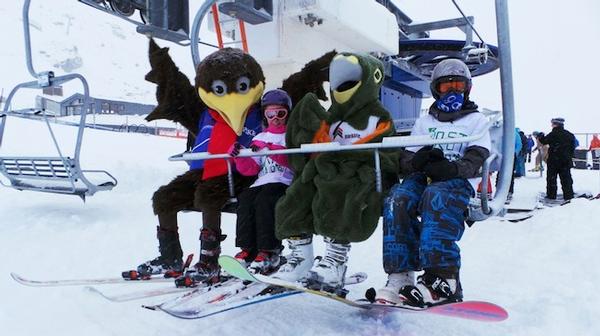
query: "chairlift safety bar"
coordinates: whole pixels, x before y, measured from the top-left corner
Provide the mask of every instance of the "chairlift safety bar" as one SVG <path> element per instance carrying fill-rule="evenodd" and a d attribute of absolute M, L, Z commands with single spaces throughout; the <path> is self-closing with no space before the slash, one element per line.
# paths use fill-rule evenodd
<path fill-rule="evenodd" d="M 379 151 L 383 149 L 392 149 L 401 147 L 424 146 L 429 145 L 459 143 L 466 143 L 478 140 L 487 134 L 483 131 L 482 133 L 466 137 L 446 139 L 433 139 L 429 136 L 399 136 L 383 138 L 382 143 L 372 143 L 348 145 L 341 145 L 336 142 L 312 144 L 303 144 L 300 148 L 296 148 L 275 150 L 262 150 L 258 152 L 254 152 L 249 149 L 241 149 L 238 157 L 244 157 L 263 156 L 281 154 L 285 155 L 296 154 L 307 154 L 321 152 L 334 152 L 364 150 L 374 150 L 374 159 L 376 178 L 376 190 L 382 193 L 382 176 L 381 172 Z M 169 158 L 170 161 L 188 161 L 212 159 L 227 159 L 228 171 L 228 177 L 230 196 L 234 197 L 233 186 L 233 181 L 230 163 L 231 156 L 228 154 L 212 154 L 207 152 L 197 153 L 185 153 L 174 155 Z M 485 129 L 487 130 L 493 124 L 489 122 Z"/>
<path fill-rule="evenodd" d="M 406 147 L 421 146 L 472 142 L 481 139 L 487 132 L 465 137 L 444 139 L 433 139 L 429 136 L 401 136 L 387 137 L 380 143 L 371 143 L 347 145 L 343 145 L 334 142 L 311 144 L 303 144 L 300 148 L 296 148 L 273 150 L 262 150 L 258 152 L 254 152 L 249 149 L 242 149 L 237 157 L 245 157 L 262 156 L 282 154 L 284 155 L 297 154 L 307 154 L 321 152 L 331 152 L 382 149 L 390 149 L 402 147 Z M 188 161 L 212 159 L 229 159 L 232 157 L 228 154 L 212 154 L 207 152 L 195 153 L 186 152 L 180 154 L 174 155 L 169 158 L 170 161 Z M 490 124 L 488 123 L 486 130 L 489 129 Z"/>

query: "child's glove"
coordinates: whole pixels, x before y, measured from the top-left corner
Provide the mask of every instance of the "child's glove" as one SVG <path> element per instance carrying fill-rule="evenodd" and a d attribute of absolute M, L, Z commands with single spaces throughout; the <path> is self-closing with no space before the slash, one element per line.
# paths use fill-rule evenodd
<path fill-rule="evenodd" d="M 458 168 L 455 162 L 451 162 L 442 156 L 443 159 L 430 162 L 424 167 L 423 172 L 430 178 L 435 182 L 440 181 L 446 181 L 458 177 Z"/>
<path fill-rule="evenodd" d="M 413 157 L 411 161 L 411 164 L 414 170 L 418 172 L 422 172 L 426 165 L 432 162 L 440 161 L 445 159 L 443 151 L 437 148 L 434 149 L 433 146 L 425 146 L 418 150 Z"/>
<path fill-rule="evenodd" d="M 431 151 L 433 147 L 431 146 L 424 146 L 416 152 L 411 160 L 411 165 L 414 170 L 418 172 L 421 172 L 426 164 L 429 162 L 429 156 Z"/>
<path fill-rule="evenodd" d="M 232 144 L 228 150 L 227 152 L 231 157 L 235 157 L 240 154 L 240 149 L 243 148 L 240 144 L 236 142 L 237 143 Z"/>

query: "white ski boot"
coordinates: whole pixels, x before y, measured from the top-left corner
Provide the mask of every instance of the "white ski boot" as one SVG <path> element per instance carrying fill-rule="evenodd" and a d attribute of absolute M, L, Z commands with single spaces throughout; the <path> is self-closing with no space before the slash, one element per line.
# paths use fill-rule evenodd
<path fill-rule="evenodd" d="M 305 278 L 308 274 L 313 263 L 313 252 L 312 237 L 298 238 L 295 237 L 287 239 L 289 249 L 291 250 L 291 254 L 285 257 L 286 263 L 282 265 L 277 272 L 272 275 L 273 278 L 276 278 L 291 282 L 296 282 Z"/>
<path fill-rule="evenodd" d="M 326 246 L 325 256 L 320 259 L 311 269 L 307 284 L 309 288 L 313 288 L 317 289 L 315 285 L 320 285 L 322 290 L 330 291 L 331 292 L 344 287 L 344 279 L 347 267 L 346 264 L 348 260 L 347 254 L 350 249 L 350 244 L 333 243 L 333 240 L 329 238 L 325 238 Z"/>
<path fill-rule="evenodd" d="M 408 272 L 395 273 L 389 274 L 385 287 L 378 289 L 375 298 L 376 302 L 385 304 L 419 306 L 423 306 L 423 296 L 419 290 L 415 286 L 415 271 L 406 271 Z"/>

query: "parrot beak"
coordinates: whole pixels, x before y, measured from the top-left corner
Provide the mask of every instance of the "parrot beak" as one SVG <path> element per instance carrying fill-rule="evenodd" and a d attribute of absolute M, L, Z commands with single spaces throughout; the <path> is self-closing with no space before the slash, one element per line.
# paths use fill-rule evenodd
<path fill-rule="evenodd" d="M 247 93 L 243 94 L 237 93 L 238 92 L 229 93 L 223 96 L 217 96 L 212 92 L 208 92 L 199 86 L 198 91 L 200 97 L 207 105 L 209 107 L 217 112 L 234 131 L 237 135 L 241 135 L 245 122 L 247 114 L 251 106 L 255 104 L 261 97 L 264 90 L 264 82 L 259 82 L 256 86 L 250 89 Z"/>
<path fill-rule="evenodd" d="M 342 54 L 338 54 L 333 60 L 330 65 L 330 75 L 329 73 L 330 86 L 333 94 L 332 95 L 336 102 L 342 104 L 350 100 L 351 98 L 361 85 L 361 81 L 363 73 L 362 67 L 360 66 L 358 58 L 352 55 L 346 56 Z"/>

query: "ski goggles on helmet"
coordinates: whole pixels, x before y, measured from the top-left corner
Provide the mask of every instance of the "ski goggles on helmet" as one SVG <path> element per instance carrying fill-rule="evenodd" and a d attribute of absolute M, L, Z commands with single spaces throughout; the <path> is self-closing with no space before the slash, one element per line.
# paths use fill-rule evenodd
<path fill-rule="evenodd" d="M 277 118 L 278 119 L 282 119 L 286 118 L 288 113 L 287 109 L 283 108 L 276 108 L 274 109 L 265 109 L 264 116 L 269 120 Z"/>
<path fill-rule="evenodd" d="M 469 82 L 466 78 L 462 77 L 452 76 L 444 77 L 437 80 L 434 87 L 438 94 L 443 95 L 449 92 L 464 93 L 469 89 Z"/>

